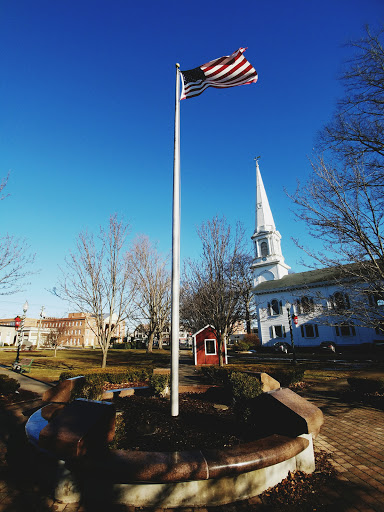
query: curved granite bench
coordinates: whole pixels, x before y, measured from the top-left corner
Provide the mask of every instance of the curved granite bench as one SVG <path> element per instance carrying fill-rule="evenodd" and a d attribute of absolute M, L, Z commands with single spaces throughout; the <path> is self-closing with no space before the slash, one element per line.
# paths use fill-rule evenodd
<path fill-rule="evenodd" d="M 78 501 L 83 494 L 102 493 L 105 488 L 114 502 L 138 506 L 177 507 L 212 506 L 233 502 L 254 496 L 277 484 L 292 471 L 299 470 L 309 473 L 314 470 L 314 460 L 312 436 L 317 434 L 323 421 L 322 413 L 318 408 L 288 389 L 279 389 L 260 395 L 256 403 L 261 422 L 267 424 L 271 434 L 255 441 L 225 448 L 174 452 L 156 452 L 109 450 L 107 444 L 113 436 L 114 426 L 114 406 L 110 403 L 77 400 L 68 405 L 56 403 L 45 406 L 30 417 L 26 427 L 28 437 L 39 449 L 46 450 L 65 462 L 66 469 L 56 485 L 55 498 L 66 503 Z M 77 427 L 78 413 L 82 414 L 81 428 Z"/>

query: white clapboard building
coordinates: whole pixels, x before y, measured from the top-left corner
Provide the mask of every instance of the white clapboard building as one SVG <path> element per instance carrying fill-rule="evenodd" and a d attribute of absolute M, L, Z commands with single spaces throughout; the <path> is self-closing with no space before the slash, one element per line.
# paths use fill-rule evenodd
<path fill-rule="evenodd" d="M 297 273 L 289 273 L 290 267 L 285 263 L 281 247 L 281 236 L 276 228 L 258 165 L 256 163 L 256 220 L 255 231 L 252 237 L 255 253 L 252 266 L 254 287 L 253 292 L 258 314 L 258 333 L 263 346 L 270 346 L 280 341 L 290 343 L 290 318 L 295 346 L 317 347 L 324 343 L 332 343 L 335 347 L 340 346 L 363 344 L 382 344 L 384 340 L 383 329 L 363 326 L 361 322 L 353 321 L 345 312 L 352 307 L 353 297 L 342 288 L 335 269 L 328 268 Z M 354 290 L 359 289 L 359 283 L 354 283 Z"/>

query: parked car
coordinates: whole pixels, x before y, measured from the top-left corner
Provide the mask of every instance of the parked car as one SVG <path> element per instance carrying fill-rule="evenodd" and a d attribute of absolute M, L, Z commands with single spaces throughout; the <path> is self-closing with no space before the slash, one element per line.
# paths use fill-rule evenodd
<path fill-rule="evenodd" d="M 277 352 L 287 353 L 291 351 L 292 349 L 291 345 L 289 343 L 280 341 L 274 344 L 274 350 Z"/>

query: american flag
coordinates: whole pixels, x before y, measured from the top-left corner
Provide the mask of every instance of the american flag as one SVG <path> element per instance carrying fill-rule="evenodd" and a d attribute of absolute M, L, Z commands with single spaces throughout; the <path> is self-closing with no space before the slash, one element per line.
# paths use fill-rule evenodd
<path fill-rule="evenodd" d="M 227 88 L 256 82 L 258 78 L 257 72 L 253 67 L 245 58 L 242 54 L 247 48 L 240 48 L 231 55 L 218 58 L 191 70 L 181 72 L 183 86 L 180 100 L 200 95 L 207 87 L 222 88 Z"/>

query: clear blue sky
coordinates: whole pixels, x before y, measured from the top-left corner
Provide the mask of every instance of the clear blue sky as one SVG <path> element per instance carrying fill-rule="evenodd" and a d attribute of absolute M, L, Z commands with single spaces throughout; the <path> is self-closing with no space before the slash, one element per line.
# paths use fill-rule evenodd
<path fill-rule="evenodd" d="M 187 70 L 246 46 L 245 56 L 259 72 L 259 83 L 223 90 L 208 89 L 201 97 L 181 101 L 182 257 L 199 255 L 195 226 L 217 214 L 226 216 L 230 222 L 243 221 L 250 238 L 254 228 L 255 178 L 254 156 L 261 155 L 260 168 L 277 226 L 283 237 L 282 244 L 287 263 L 296 271 L 303 270 L 298 263 L 302 256 L 289 238 L 293 235 L 305 238 L 305 228 L 295 222 L 284 189 L 294 190 L 297 177 L 304 181 L 310 170 L 309 161 L 316 133 L 330 117 L 342 88 L 336 79 L 348 52 L 342 43 L 362 36 L 364 23 L 376 27 L 384 21 L 383 0 L 245 0 L 237 5 L 227 0 L 185 2 L 164 0 L 0 0 L 0 177 L 11 172 L 7 191 L 11 196 L 0 203 L 1 233 L 9 232 L 28 238 L 37 256 L 36 267 L 42 269 L 23 293 L 0 298 L 0 317 L 18 315 L 26 298 L 30 304 L 29 316 L 36 316 L 44 304 L 48 315 L 65 315 L 69 308 L 46 292 L 57 283 L 58 269 L 81 229 L 95 230 L 116 211 L 132 224 L 132 235 L 146 232 L 165 254 L 171 248 L 171 232 L 175 63 Z"/>

